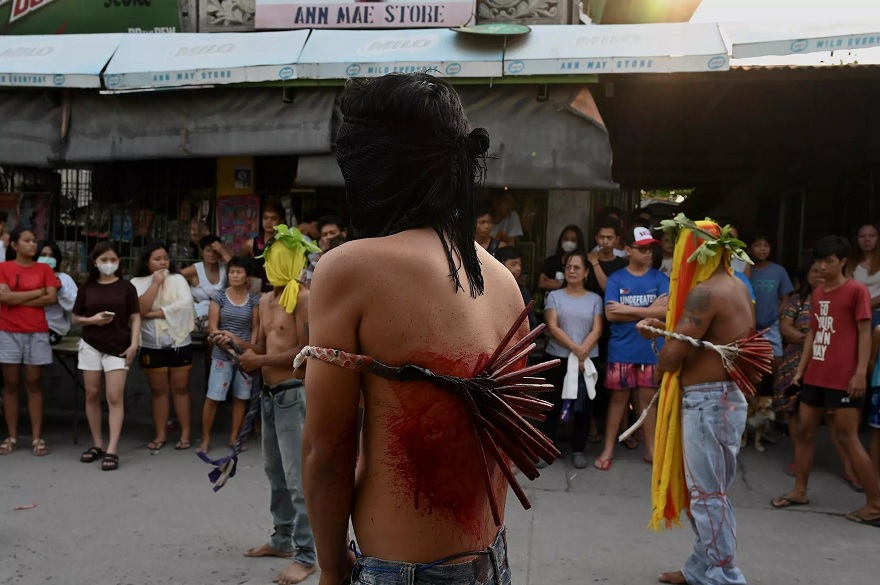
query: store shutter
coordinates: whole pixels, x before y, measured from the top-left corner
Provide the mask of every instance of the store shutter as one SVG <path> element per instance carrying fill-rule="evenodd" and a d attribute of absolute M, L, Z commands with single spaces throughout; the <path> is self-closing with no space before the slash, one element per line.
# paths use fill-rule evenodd
<path fill-rule="evenodd" d="M 283 91 L 279 88 L 223 88 L 215 89 L 144 92 L 110 95 L 82 92 L 74 95 L 70 132 L 63 160 L 69 164 L 123 160 L 199 157 L 281 155 L 328 153 L 331 148 L 331 117 L 336 91 L 332 89 L 309 88 Z"/>
<path fill-rule="evenodd" d="M 491 140 L 490 155 L 496 158 L 488 160 L 488 172 L 485 183 L 486 187 L 499 187 L 549 189 L 617 189 L 611 174 L 612 154 L 608 132 L 596 113 L 592 117 L 574 105 L 582 102 L 589 93 L 584 86 L 548 85 L 546 100 L 538 101 L 539 86 L 522 86 L 500 85 L 493 88 L 464 86 L 459 88 L 471 125 L 488 128 Z M 342 176 L 335 161 L 335 153 L 299 157 L 296 184 L 303 187 L 343 186 Z M 589 96 L 588 101 L 596 108 Z"/>
<path fill-rule="evenodd" d="M 10 90 L 0 92 L 0 164 L 21 166 L 46 167 L 56 155 L 61 145 L 61 122 L 62 118 L 61 93 L 47 90 Z"/>

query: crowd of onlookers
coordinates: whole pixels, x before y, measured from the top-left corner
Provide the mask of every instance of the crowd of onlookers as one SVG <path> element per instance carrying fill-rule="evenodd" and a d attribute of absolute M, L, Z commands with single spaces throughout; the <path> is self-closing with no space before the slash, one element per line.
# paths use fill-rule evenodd
<path fill-rule="evenodd" d="M 265 276 L 261 254 L 287 214 L 281 206 L 270 202 L 263 205 L 261 233 L 246 245 L 235 257 L 215 234 L 203 235 L 196 244 L 202 259 L 181 267 L 172 261 L 167 244 L 154 243 L 143 248 L 132 275 L 125 274 L 119 252 L 109 241 L 96 244 L 89 255 L 87 276 L 79 285 L 62 270 L 63 256 L 55 241 L 38 242 L 32 229 L 17 229 L 9 233 L 0 270 L 0 364 L 3 376 L 3 409 L 8 433 L 0 444 L 0 456 L 14 452 L 19 445 L 19 390 L 25 386 L 31 427 L 31 452 L 39 457 L 50 452 L 43 436 L 43 367 L 53 362 L 53 348 L 74 328 L 78 328 L 78 367 L 82 373 L 86 396 L 86 413 L 93 445 L 80 456 L 84 463 L 101 460 L 102 470 L 118 469 L 118 446 L 124 418 L 123 400 L 129 367 L 137 359 L 149 385 L 155 436 L 147 446 L 156 452 L 166 446 L 168 429 L 179 427 L 180 435 L 174 446 L 179 450 L 192 448 L 192 430 L 190 373 L 193 363 L 193 334 L 205 335 L 209 349 L 208 389 L 202 416 L 202 438 L 198 450 L 207 452 L 217 409 L 232 387 L 233 409 L 230 443 L 236 441 L 253 389 L 259 387 L 258 376 L 245 376 L 233 363 L 238 356 L 211 344 L 213 334 L 228 330 L 248 345 L 246 351 L 259 350 L 258 327 L 260 292 L 273 289 Z M 345 227 L 339 218 L 314 209 L 297 225 L 304 238 L 316 241 L 324 252 L 345 242 Z M 105 389 L 109 435 L 105 441 L 102 416 L 102 383 Z M 320 254 L 315 254 L 300 279 L 308 280 Z M 177 421 L 170 424 L 172 404 Z"/>
<path fill-rule="evenodd" d="M 547 327 L 545 359 L 562 359 L 561 365 L 545 374 L 556 390 L 548 399 L 555 405 L 542 430 L 557 441 L 561 425 L 569 430 L 573 466 L 588 467 L 587 443 L 598 444 L 593 466 L 602 471 L 611 470 L 619 435 L 649 403 L 657 388 L 655 347 L 636 333 L 636 322 L 648 317 L 665 318 L 674 247 L 669 235 L 656 229 L 661 219 L 646 209 L 638 209 L 628 217 L 618 208 L 606 208 L 597 215 L 593 232 L 594 241 L 588 243 L 580 226 L 568 225 L 559 234 L 555 252 L 545 259 L 534 296 L 543 296 L 543 320 Z M 745 284 L 754 302 L 756 331 L 764 331 L 773 348 L 773 374 L 766 377 L 758 390 L 765 400 L 750 399 L 752 411 L 769 410 L 754 421 L 775 420 L 775 430 L 790 434 L 795 448 L 803 441 L 812 443 L 815 427 L 800 420 L 799 409 L 803 372 L 798 370 L 806 341 L 821 315 L 811 297 L 837 271 L 852 288 L 863 291 L 862 314 L 849 316 L 849 324 L 834 322 L 838 329 L 862 327 L 873 340 L 864 378 L 867 388 L 864 397 L 847 399 L 850 379 L 834 384 L 847 407 L 855 405 L 860 425 L 871 426 L 870 455 L 875 473 L 880 472 L 880 292 L 880 249 L 877 225 L 864 224 L 851 243 L 840 237 L 823 240 L 821 247 L 840 262 L 833 266 L 821 259 L 791 272 L 773 261 L 772 238 L 757 233 L 748 238 L 748 253 L 754 264 L 732 259 L 733 274 Z M 496 202 L 477 211 L 477 242 L 519 276 L 521 254 L 515 245 L 522 232 L 515 211 Z M 849 419 L 850 410 L 840 413 L 842 405 L 819 402 L 841 462 L 841 476 L 853 490 L 863 491 L 846 442 L 857 435 L 858 426 L 849 434 L 838 419 Z M 633 451 L 643 442 L 645 463 L 652 463 L 655 414 L 649 414 L 643 430 L 621 444 Z M 784 471 L 795 477 L 797 468 L 795 455 Z M 533 293 L 522 287 L 526 303 Z M 774 442 L 772 429 L 763 440 Z M 814 349 L 814 362 L 822 359 Z M 816 336 L 834 334 L 821 330 Z"/>
<path fill-rule="evenodd" d="M 80 328 L 78 360 L 86 391 L 86 412 L 94 445 L 81 456 L 84 462 L 101 460 L 103 470 L 118 468 L 118 445 L 124 417 L 123 399 L 128 368 L 137 359 L 150 387 L 155 435 L 147 447 L 157 451 L 166 445 L 172 404 L 180 432 L 175 449 L 192 447 L 190 380 L 193 335 L 229 331 L 248 344 L 247 352 L 259 347 L 258 330 L 260 293 L 272 289 L 262 270 L 261 252 L 287 214 L 280 206 L 267 202 L 262 211 L 262 232 L 233 257 L 216 235 L 206 234 L 196 242 L 201 260 L 176 267 L 165 244 L 155 243 L 143 249 L 132 277 L 123 274 L 119 252 L 108 242 L 97 244 L 90 253 L 87 278 L 79 285 L 61 269 L 63 259 L 57 243 L 37 240 L 30 229 L 13 230 L 4 246 L 6 261 L 0 264 L 0 362 L 4 379 L 3 408 L 8 430 L 0 454 L 10 454 L 18 445 L 19 388 L 25 387 L 32 431 L 31 451 L 37 456 L 49 453 L 42 435 L 42 367 L 53 362 L 52 348 L 74 327 Z M 587 468 L 587 443 L 598 444 L 593 466 L 606 472 L 612 468 L 619 434 L 650 402 L 655 392 L 656 347 L 636 333 L 636 323 L 645 318 L 665 318 L 674 245 L 669 236 L 656 229 L 660 219 L 644 208 L 628 217 L 619 209 L 607 207 L 596 218 L 592 242 L 588 242 L 580 226 L 568 225 L 560 232 L 554 253 L 545 259 L 534 292 L 522 284 L 523 254 L 515 247 L 524 230 L 508 195 L 476 209 L 476 242 L 507 267 L 518 282 L 526 305 L 535 293 L 547 331 L 543 352 L 548 359 L 561 359 L 561 365 L 545 373 L 555 390 L 549 397 L 555 408 L 543 425 L 544 432 L 557 441 L 561 427 L 569 430 L 573 466 Z M 772 239 L 753 234 L 748 243 L 753 265 L 733 260 L 733 273 L 746 284 L 754 301 L 756 330 L 765 330 L 774 352 L 773 375 L 767 377 L 761 393 L 772 398 L 776 428 L 790 434 L 797 445 L 803 424 L 799 419 L 799 393 L 794 382 L 817 307 L 810 300 L 828 277 L 818 262 L 790 272 L 772 261 Z M 870 450 L 874 468 L 880 470 L 880 368 L 876 367 L 880 345 L 880 249 L 877 226 L 865 223 L 845 255 L 843 275 L 866 289 L 870 302 L 871 347 L 867 391 L 859 405 L 873 431 Z M 232 389 L 233 415 L 229 443 L 235 443 L 256 380 L 241 374 L 230 351 L 212 347 L 199 450 L 207 452 L 218 406 Z M 314 210 L 296 227 L 325 251 L 345 242 L 345 227 L 339 218 Z M 841 475 L 853 489 L 863 490 L 838 426 L 833 407 L 824 416 L 841 461 Z M 654 417 L 649 415 L 643 430 L 621 444 L 627 450 L 643 449 L 644 462 L 652 463 Z M 109 438 L 104 441 L 101 401 L 103 383 L 108 407 Z M 315 255 L 301 278 L 307 282 L 319 255 Z M 784 471 L 796 475 L 795 457 Z M 529 324 L 535 328 L 538 318 L 533 311 Z"/>

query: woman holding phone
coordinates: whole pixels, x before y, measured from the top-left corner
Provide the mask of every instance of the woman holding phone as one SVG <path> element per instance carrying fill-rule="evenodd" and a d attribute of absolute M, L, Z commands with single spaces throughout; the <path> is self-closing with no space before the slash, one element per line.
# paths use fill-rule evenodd
<path fill-rule="evenodd" d="M 82 326 L 82 338 L 79 344 L 79 368 L 82 372 L 86 391 L 86 413 L 94 445 L 82 454 L 80 461 L 88 464 L 102 458 L 102 471 L 117 470 L 119 460 L 117 452 L 124 416 L 124 392 L 128 369 L 137 354 L 139 343 L 141 318 L 137 293 L 133 285 L 121 278 L 119 255 L 108 242 L 97 244 L 91 254 L 87 281 L 79 290 L 72 312 L 72 322 Z M 109 412 L 109 441 L 105 452 L 103 446 L 101 401 L 101 373 L 104 374 Z"/>

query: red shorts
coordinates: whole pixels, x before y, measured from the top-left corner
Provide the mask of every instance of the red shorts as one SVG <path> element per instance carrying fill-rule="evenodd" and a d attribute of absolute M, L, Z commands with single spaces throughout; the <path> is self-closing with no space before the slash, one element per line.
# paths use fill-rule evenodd
<path fill-rule="evenodd" d="M 606 368 L 605 387 L 611 390 L 628 390 L 641 387 L 650 388 L 658 387 L 654 380 L 655 365 L 632 364 L 626 363 L 608 363 Z"/>

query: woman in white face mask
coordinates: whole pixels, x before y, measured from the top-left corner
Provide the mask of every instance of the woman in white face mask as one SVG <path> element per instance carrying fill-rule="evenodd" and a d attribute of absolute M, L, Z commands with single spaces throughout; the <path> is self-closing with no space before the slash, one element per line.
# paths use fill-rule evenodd
<path fill-rule="evenodd" d="M 86 412 L 94 445 L 82 454 L 80 461 L 88 464 L 102 458 L 102 471 L 117 470 L 119 460 L 117 451 L 124 415 L 123 398 L 128 369 L 138 352 L 141 322 L 138 297 L 135 287 L 121 277 L 119 255 L 108 242 L 97 244 L 90 256 L 88 279 L 79 291 L 72 312 L 73 322 L 83 327 L 78 356 L 79 368 L 82 372 L 86 391 Z M 101 373 L 104 374 L 109 414 L 109 440 L 105 452 L 102 433 L 101 392 Z"/>
<path fill-rule="evenodd" d="M 558 290 L 566 286 L 564 271 L 565 262 L 571 254 L 580 253 L 585 253 L 585 239 L 582 230 L 575 225 L 568 225 L 560 233 L 555 254 L 546 258 L 538 284 L 539 289 L 546 291 Z"/>
<path fill-rule="evenodd" d="M 71 320 L 70 314 L 77 296 L 78 288 L 74 280 L 67 274 L 60 271 L 63 256 L 56 242 L 52 241 L 43 241 L 38 245 L 39 255 L 36 261 L 48 265 L 55 273 L 61 284 L 57 295 L 58 303 L 44 307 L 45 315 L 48 323 L 50 345 L 57 345 L 70 330 Z"/>

